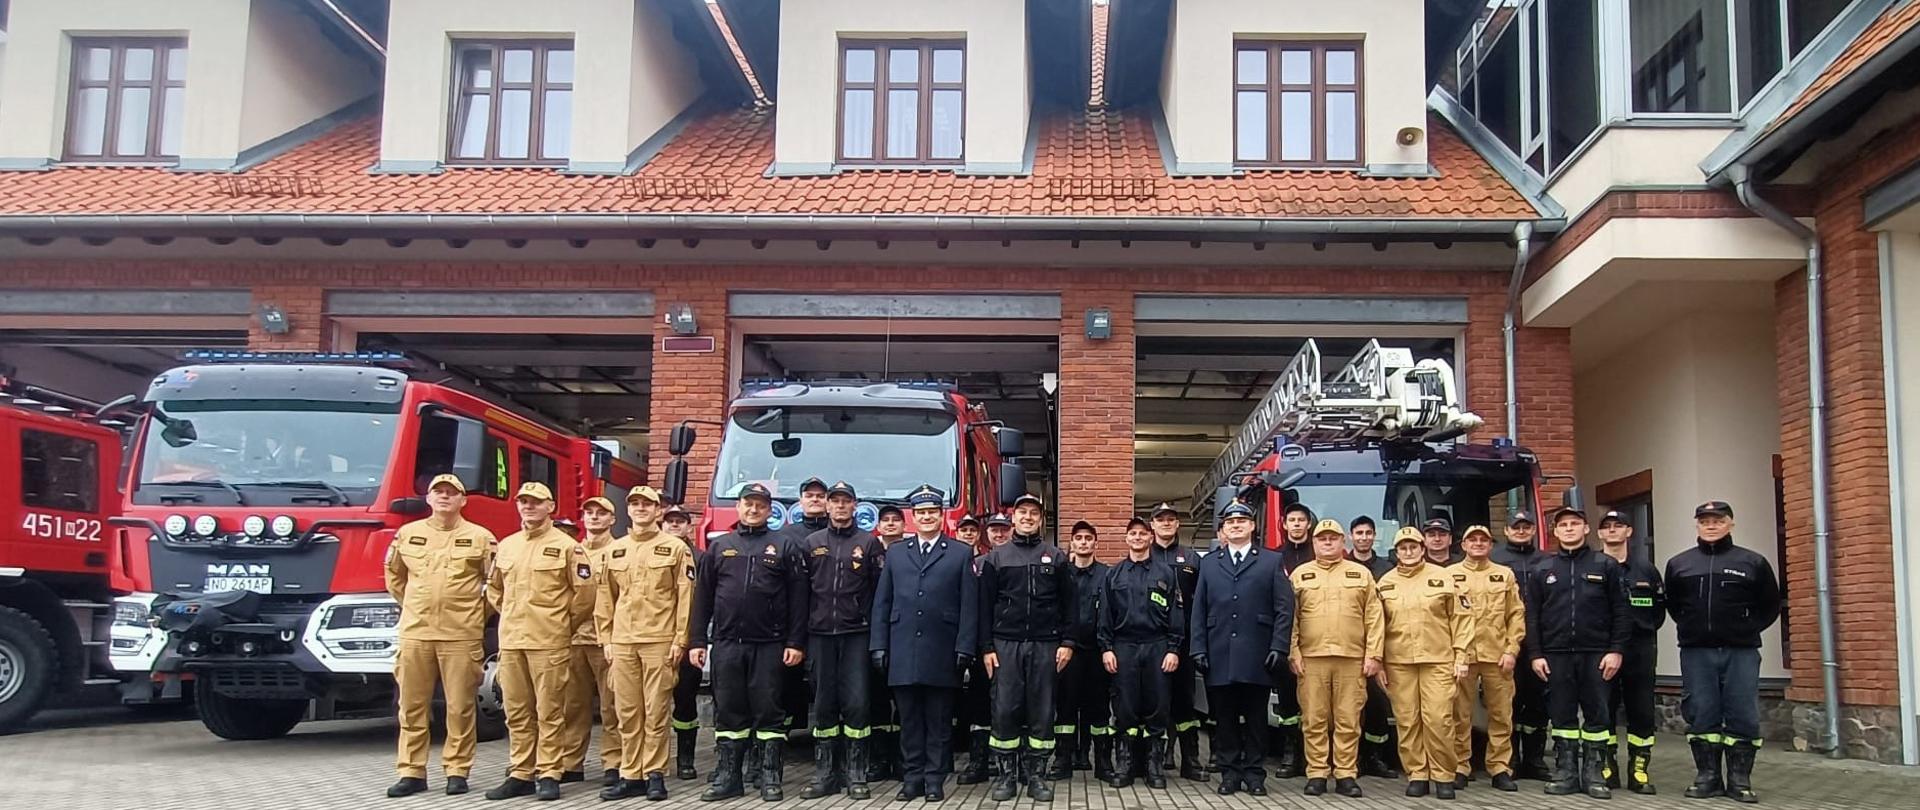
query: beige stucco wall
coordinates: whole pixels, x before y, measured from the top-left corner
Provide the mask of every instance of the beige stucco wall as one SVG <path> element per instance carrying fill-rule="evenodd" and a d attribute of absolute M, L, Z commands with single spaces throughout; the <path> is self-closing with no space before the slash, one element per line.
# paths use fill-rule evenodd
<path fill-rule="evenodd" d="M 1396 143 L 1397 132 L 1405 127 L 1427 128 L 1423 5 L 1415 0 L 1343 0 L 1334 4 L 1317 0 L 1183 0 L 1175 5 L 1162 98 L 1177 158 L 1184 167 L 1227 167 L 1233 163 L 1233 44 L 1235 39 L 1362 39 L 1363 161 L 1376 166 L 1400 165 L 1425 166 L 1427 139 L 1407 148 Z"/>
<path fill-rule="evenodd" d="M 1531 326 L 1569 327 L 1575 324 L 1636 282 L 1655 280 L 1689 281 L 1769 281 L 1804 262 L 1805 245 L 1783 230 L 1759 218 L 1618 218 L 1609 220 L 1529 286 L 1520 296 L 1523 322 Z"/>
<path fill-rule="evenodd" d="M 1650 127 L 1614 126 L 1607 129 L 1589 148 L 1561 170 L 1547 187 L 1548 194 L 1572 216 L 1577 216 L 1611 188 L 1634 186 L 1700 186 L 1706 181 L 1698 164 L 1728 137 L 1731 130 L 1726 127 Z"/>
<path fill-rule="evenodd" d="M 1904 575 L 1911 596 L 1920 596 L 1920 325 L 1920 270 L 1920 234 L 1912 230 L 1890 233 L 1888 260 L 1893 273 L 1891 302 L 1894 348 L 1887 356 L 1897 377 L 1898 411 L 1894 416 L 1898 419 L 1902 471 L 1900 496 L 1904 537 L 1896 537 L 1896 541 L 1904 541 L 1907 557 Z M 1904 641 L 1913 649 L 1920 650 L 1920 597 L 1909 605 L 1910 637 Z"/>
<path fill-rule="evenodd" d="M 228 165 L 242 151 L 305 124 L 373 91 L 372 71 L 332 47 L 309 22 L 277 0 L 171 0 L 162 4 L 140 0 L 72 0 L 56 3 L 17 3 L 12 6 L 4 68 L 0 68 L 0 161 L 56 160 L 63 152 L 73 36 L 185 36 L 189 53 L 180 159 L 184 165 Z"/>
<path fill-rule="evenodd" d="M 409 0 L 393 4 L 390 20 L 381 161 L 390 165 L 438 164 L 446 158 L 452 89 L 451 42 L 457 38 L 508 38 L 573 40 L 575 57 L 571 156 L 574 167 L 596 171 L 617 171 L 636 147 L 697 99 L 702 89 L 690 57 L 672 38 L 663 14 L 641 0 L 570 0 L 533 9 L 518 0 Z"/>
<path fill-rule="evenodd" d="M 1729 501 L 1738 510 L 1736 540 L 1776 563 L 1775 516 L 1771 458 L 1779 448 L 1772 321 L 1765 313 L 1695 311 L 1643 336 L 1609 358 L 1575 373 L 1575 437 L 1579 481 L 1592 504 L 1596 485 L 1652 470 L 1654 485 L 1654 562 L 1659 566 L 1694 543 L 1692 505 L 1710 498 Z M 1762 655 L 1762 676 L 1782 676 L 1778 626 L 1768 633 Z M 1678 655 L 1671 623 L 1661 633 L 1660 673 L 1678 675 Z"/>
<path fill-rule="evenodd" d="M 1025 7 L 1023 0 L 973 0 L 963 3 L 946 0 L 808 0 L 803 9 L 790 3 L 780 21 L 775 160 L 785 170 L 799 171 L 828 169 L 837 157 L 838 75 L 838 44 L 841 38 L 959 38 L 966 42 L 964 158 L 969 167 L 1009 170 L 1024 163 L 1031 106 Z"/>

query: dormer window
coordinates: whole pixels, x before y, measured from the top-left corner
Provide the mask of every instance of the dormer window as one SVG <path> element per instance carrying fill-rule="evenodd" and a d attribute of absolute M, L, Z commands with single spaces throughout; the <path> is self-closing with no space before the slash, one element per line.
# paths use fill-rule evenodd
<path fill-rule="evenodd" d="M 965 51 L 962 42 L 913 40 L 891 42 L 842 41 L 840 68 L 839 163 L 862 165 L 904 164 L 909 165 L 960 164 L 964 155 Z"/>
<path fill-rule="evenodd" d="M 1358 42 L 1243 41 L 1236 43 L 1234 70 L 1235 164 L 1247 167 L 1302 167 L 1357 166 L 1363 162 L 1361 48 Z"/>
<path fill-rule="evenodd" d="M 67 161 L 106 162 L 160 162 L 176 159 L 180 151 L 187 61 L 186 44 L 182 39 L 136 38 L 74 39 L 65 156 Z"/>
<path fill-rule="evenodd" d="M 448 163 L 474 165 L 565 165 L 570 155 L 572 115 L 571 95 L 574 73 L 574 54 L 571 40 L 509 42 L 460 42 L 455 47 L 456 95 L 452 106 Z"/>

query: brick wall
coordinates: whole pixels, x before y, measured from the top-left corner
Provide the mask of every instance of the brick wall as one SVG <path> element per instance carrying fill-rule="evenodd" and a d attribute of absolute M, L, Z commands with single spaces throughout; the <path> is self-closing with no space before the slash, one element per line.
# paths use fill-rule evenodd
<path fill-rule="evenodd" d="M 248 347 L 257 350 L 286 351 L 319 351 L 327 349 L 329 330 L 323 317 L 324 288 L 316 285 L 293 286 L 287 285 L 267 285 L 252 287 L 252 312 L 249 323 Z M 275 307 L 286 313 L 290 330 L 283 334 L 272 334 L 262 328 L 260 312 L 267 306 Z"/>
<path fill-rule="evenodd" d="M 1105 530 L 1099 534 L 1099 556 L 1111 558 L 1125 554 L 1124 527 L 1133 509 L 1134 398 L 1135 340 L 1132 293 L 1118 276 L 1110 276 L 1108 285 L 1076 287 L 1062 292 L 1059 357 L 1059 497 L 1055 517 L 1060 538 L 1075 520 L 1086 519 Z M 1085 336 L 1085 311 L 1098 308 L 1111 310 L 1111 338 L 1094 341 Z"/>

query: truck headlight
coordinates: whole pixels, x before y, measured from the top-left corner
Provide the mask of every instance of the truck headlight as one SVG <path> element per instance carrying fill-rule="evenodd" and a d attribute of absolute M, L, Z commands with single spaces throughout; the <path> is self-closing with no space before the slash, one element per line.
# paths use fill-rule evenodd
<path fill-rule="evenodd" d="M 114 613 L 113 624 L 117 626 L 146 628 L 150 626 L 151 609 L 149 604 L 125 599 L 116 599 L 113 605 Z"/>

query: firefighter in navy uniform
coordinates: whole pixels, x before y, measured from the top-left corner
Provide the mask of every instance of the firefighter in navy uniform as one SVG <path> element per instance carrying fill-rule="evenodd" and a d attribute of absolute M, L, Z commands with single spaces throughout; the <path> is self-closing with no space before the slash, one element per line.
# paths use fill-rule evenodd
<path fill-rule="evenodd" d="M 1562 505 L 1550 519 L 1558 551 L 1537 565 L 1523 592 L 1528 629 L 1524 645 L 1530 668 L 1548 684 L 1549 720 L 1555 742 L 1555 774 L 1545 791 L 1552 796 L 1582 791 L 1595 798 L 1612 798 L 1602 771 L 1609 751 L 1603 745 L 1611 735 L 1611 683 L 1622 663 L 1622 651 L 1630 638 L 1631 622 L 1623 567 L 1587 542 L 1587 518 L 1581 509 Z"/>
<path fill-rule="evenodd" d="M 1680 649 L 1684 697 L 1682 707 L 1697 773 L 1685 796 L 1703 798 L 1724 794 L 1743 803 L 1757 802 L 1750 778 L 1760 743 L 1758 688 L 1761 634 L 1777 620 L 1781 605 L 1779 583 L 1768 561 L 1756 552 L 1735 545 L 1733 510 L 1725 501 L 1708 501 L 1695 507 L 1697 545 L 1671 558 L 1666 566 L 1664 578 L 1669 610 L 1675 623 Z"/>
<path fill-rule="evenodd" d="M 1303 734 L 1297 675 L 1289 668 L 1276 674 L 1274 712 L 1278 759 L 1275 770 L 1276 778 L 1298 778 L 1305 773 Z M 1283 574 L 1289 578 L 1296 569 L 1313 562 L 1315 556 L 1310 531 L 1318 519 L 1313 511 L 1302 502 L 1287 504 L 1283 511 L 1282 524 L 1284 535 L 1279 551 Z"/>
<path fill-rule="evenodd" d="M 1616 510 L 1605 512 L 1598 529 L 1603 551 L 1625 568 L 1628 599 L 1634 625 L 1619 674 L 1613 681 L 1610 706 L 1616 725 L 1624 721 L 1627 737 L 1628 761 L 1624 782 L 1632 792 L 1652 795 L 1656 792 L 1649 776 L 1651 755 L 1658 723 L 1655 708 L 1655 684 L 1659 630 L 1666 619 L 1665 594 L 1661 573 L 1645 555 L 1631 552 L 1630 545 L 1634 529 L 1626 515 Z M 1608 757 L 1605 774 L 1609 788 L 1620 788 L 1622 780 L 1618 757 L 1618 738 L 1607 741 Z"/>
<path fill-rule="evenodd" d="M 1180 750 L 1180 777 L 1205 783 L 1209 778 L 1206 767 L 1199 754 L 1199 737 L 1202 721 L 1195 707 L 1196 675 L 1183 646 L 1174 649 L 1178 656 L 1178 668 L 1169 678 L 1169 715 L 1170 731 Z M 1152 554 L 1173 569 L 1177 584 L 1177 596 L 1183 622 L 1191 619 L 1190 607 L 1202 556 L 1180 541 L 1181 515 L 1171 503 L 1163 502 L 1154 507 L 1149 517 L 1153 539 Z M 1183 645 L 1191 629 L 1184 626 L 1179 629 Z M 1163 762 L 1163 767 L 1172 767 L 1170 752 Z"/>
<path fill-rule="evenodd" d="M 797 491 L 797 500 L 776 533 L 783 543 L 804 547 L 808 538 L 828 525 L 826 482 L 817 477 L 811 477 L 801 483 Z M 806 724 L 809 699 L 808 666 L 789 668 L 782 685 L 783 727 L 790 732 Z"/>
<path fill-rule="evenodd" d="M 738 523 L 734 530 L 712 541 L 698 563 L 691 629 L 690 655 L 696 666 L 706 665 L 710 656 L 718 754 L 715 780 L 701 798 L 709 802 L 743 795 L 742 769 L 757 764 L 761 779 L 760 796 L 769 802 L 783 799 L 784 740 L 780 691 L 788 669 L 804 663 L 809 595 L 805 554 L 798 545 L 781 543 L 765 524 L 771 512 L 772 494 L 764 485 L 747 484 L 737 496 Z M 757 741 L 757 758 L 747 755 Z"/>
<path fill-rule="evenodd" d="M 814 799 L 836 794 L 844 787 L 851 799 L 870 798 L 866 775 L 871 730 L 869 708 L 869 654 L 871 607 L 885 549 L 872 534 L 855 526 L 856 492 L 847 482 L 837 482 L 828 488 L 828 524 L 805 540 L 811 585 L 808 661 L 813 681 L 812 720 L 816 772 L 801 798 Z"/>
<path fill-rule="evenodd" d="M 1278 672 L 1286 670 L 1294 619 L 1294 590 L 1279 563 L 1281 554 L 1261 550 L 1255 534 L 1254 510 L 1236 499 L 1220 510 L 1220 545 L 1203 559 L 1193 599 L 1190 626 L 1195 629 L 1188 643 L 1195 669 L 1206 677 L 1210 712 L 1219 725 L 1216 740 L 1222 778 L 1216 792 L 1225 797 L 1243 788 L 1252 796 L 1266 796 L 1263 748 L 1269 729 L 1267 708 Z"/>
<path fill-rule="evenodd" d="M 977 559 L 983 662 L 993 683 L 992 728 L 989 740 L 999 767 L 990 796 L 995 801 L 1010 801 L 1017 791 L 1016 780 L 1024 781 L 1029 799 L 1050 802 L 1054 793 L 1047 777 L 1047 756 L 1055 749 L 1055 679 L 1076 654 L 1071 641 L 1060 632 L 1072 623 L 1073 581 L 1065 553 L 1043 535 L 1044 506 L 1037 495 L 1022 495 L 1013 506 L 1014 532 L 1010 542 Z"/>
<path fill-rule="evenodd" d="M 981 670 L 977 662 L 963 675 L 961 694 L 955 702 L 954 737 L 957 742 L 950 747 L 951 755 L 957 756 L 961 749 L 969 752 L 970 758 L 966 769 L 960 771 L 959 780 L 960 784 L 973 784 L 987 780 L 986 773 L 983 769 L 976 779 L 971 779 L 967 771 L 972 769 L 976 759 L 981 761 L 981 768 L 990 756 L 984 751 L 989 707 L 987 680 Z M 955 524 L 953 536 L 976 556 L 983 554 L 989 549 L 983 530 L 983 521 L 978 517 L 968 514 L 962 516 Z M 974 734 L 978 730 L 979 739 L 976 747 Z"/>
<path fill-rule="evenodd" d="M 1512 714 L 1515 732 L 1512 771 L 1517 779 L 1547 780 L 1552 777 L 1544 761 L 1548 735 L 1546 683 L 1534 673 L 1529 663 L 1523 660 L 1514 670 L 1514 694 Z M 1490 555 L 1491 562 L 1507 567 L 1514 574 L 1523 595 L 1527 588 L 1534 568 L 1552 554 L 1540 549 L 1535 521 L 1528 512 L 1521 510 L 1510 513 L 1505 531 L 1506 541 L 1495 545 Z"/>
<path fill-rule="evenodd" d="M 1459 563 L 1465 557 L 1454 545 L 1451 523 L 1449 519 L 1436 517 L 1428 520 L 1422 525 L 1423 551 L 1428 563 L 1442 568 Z"/>
<path fill-rule="evenodd" d="M 1132 785 L 1134 762 L 1144 761 L 1148 787 L 1161 790 L 1166 787 L 1164 762 L 1169 746 L 1168 734 L 1170 699 L 1169 676 L 1179 671 L 1186 627 L 1178 586 L 1178 576 L 1169 555 L 1154 552 L 1156 536 L 1148 521 L 1136 516 L 1129 521 L 1126 534 L 1127 556 L 1113 565 L 1099 584 L 1096 631 L 1103 669 L 1113 678 L 1112 704 L 1114 717 L 1115 762 L 1104 780 L 1120 789 Z"/>
<path fill-rule="evenodd" d="M 1104 781 L 1109 777 L 1111 759 L 1110 678 L 1096 655 L 1099 587 L 1110 568 L 1094 559 L 1098 531 L 1089 521 L 1080 520 L 1072 526 L 1068 548 L 1073 598 L 1072 621 L 1064 635 L 1080 653 L 1060 673 L 1056 686 L 1055 750 L 1048 778 L 1058 780 L 1070 778 L 1073 770 L 1094 770 L 1095 778 Z"/>
<path fill-rule="evenodd" d="M 961 701 L 961 713 L 968 730 L 968 762 L 955 779 L 958 784 L 967 785 L 987 782 L 994 772 L 992 751 L 989 741 L 991 726 L 991 682 L 982 663 L 977 658 L 966 672 Z M 984 523 L 984 540 L 974 545 L 976 559 L 994 548 L 1010 541 L 1012 532 L 1012 520 L 1005 515 L 996 513 L 988 516 Z"/>
<path fill-rule="evenodd" d="M 675 734 L 676 778 L 683 780 L 698 779 L 695 759 L 699 724 L 697 699 L 703 672 L 683 656 L 672 697 L 673 703 L 671 724 Z M 668 534 L 681 539 L 695 559 L 700 555 L 694 541 L 692 516 L 678 505 L 671 505 L 664 511 L 661 528 Z"/>
<path fill-rule="evenodd" d="M 1363 711 L 1359 769 L 1360 775 L 1394 779 L 1400 778 L 1401 772 L 1397 766 L 1398 756 L 1392 710 L 1387 693 L 1375 679 L 1367 679 L 1367 701 Z M 1366 567 L 1376 580 L 1397 567 L 1391 554 L 1379 554 L 1376 548 L 1377 526 L 1371 517 L 1363 515 L 1350 520 L 1348 529 L 1350 544 L 1349 559 Z"/>

